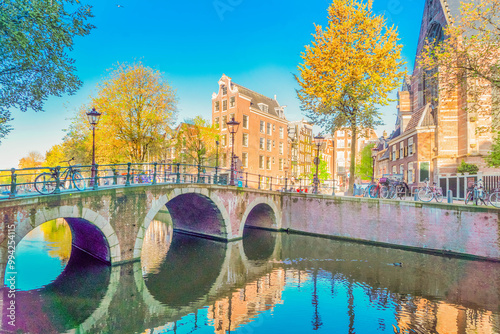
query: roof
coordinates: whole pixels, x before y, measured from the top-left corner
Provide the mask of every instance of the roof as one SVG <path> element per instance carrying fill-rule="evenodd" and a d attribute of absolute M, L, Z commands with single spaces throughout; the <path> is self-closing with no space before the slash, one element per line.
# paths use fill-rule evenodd
<path fill-rule="evenodd" d="M 416 111 L 412 113 L 412 116 L 407 126 L 406 131 L 409 131 L 414 129 L 418 127 L 424 127 L 433 126 L 435 125 L 433 111 L 434 110 L 431 106 L 431 104 L 427 104 L 425 108 L 421 108 Z"/>
<path fill-rule="evenodd" d="M 380 161 L 382 160 L 389 159 L 390 155 L 390 153 L 389 149 L 386 149 L 386 150 L 378 160 Z"/>
<path fill-rule="evenodd" d="M 268 113 L 276 117 L 280 117 L 274 108 L 281 108 L 277 100 L 269 98 L 263 95 L 249 89 L 236 83 L 231 83 L 238 88 L 239 93 L 243 94 L 251 99 L 251 107 L 253 107 L 260 110 L 259 104 L 262 103 L 268 105 Z"/>

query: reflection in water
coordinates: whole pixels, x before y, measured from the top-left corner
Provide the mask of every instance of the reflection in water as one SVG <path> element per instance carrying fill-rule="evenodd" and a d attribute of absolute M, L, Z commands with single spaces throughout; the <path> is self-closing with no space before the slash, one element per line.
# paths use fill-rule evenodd
<path fill-rule="evenodd" d="M 88 258 L 75 262 L 73 253 L 64 273 L 54 282 L 37 291 L 19 292 L 19 299 L 23 306 L 19 314 L 19 329 L 31 333 L 60 333 L 72 330 L 84 333 L 296 333 L 435 333 L 443 334 L 490 333 L 500 334 L 500 264 L 444 257 L 319 238 L 251 229 L 245 232 L 245 240 L 227 244 L 175 233 L 168 224 L 155 222 L 145 235 L 143 261 L 115 267 L 119 275 L 110 280 L 109 269 L 97 261 L 95 266 L 88 266 Z"/>
<path fill-rule="evenodd" d="M 66 266 L 70 258 L 72 237 L 70 228 L 64 219 L 60 218 L 55 220 L 49 221 L 39 226 L 26 235 L 17 246 L 15 255 L 16 263 L 16 290 L 24 291 L 41 288 L 55 280 Z M 7 274 L 4 279 L 8 279 Z"/>
<path fill-rule="evenodd" d="M 144 237 L 141 259 L 143 275 L 152 274 L 156 274 L 159 272 L 159 268 L 164 261 L 170 247 L 172 241 L 173 231 L 173 225 L 165 223 L 158 220 L 153 220 L 147 230 Z"/>

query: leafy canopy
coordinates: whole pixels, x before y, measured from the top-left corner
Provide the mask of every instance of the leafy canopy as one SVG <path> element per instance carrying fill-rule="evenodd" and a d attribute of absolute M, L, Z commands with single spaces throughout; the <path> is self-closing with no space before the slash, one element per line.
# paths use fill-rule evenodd
<path fill-rule="evenodd" d="M 370 144 L 365 146 L 362 150 L 360 154 L 360 158 L 359 162 L 356 166 L 356 172 L 359 177 L 363 180 L 368 180 L 372 178 L 373 172 L 373 167 L 372 150 L 375 146 L 375 144 Z"/>
<path fill-rule="evenodd" d="M 74 60 L 68 56 L 68 51 L 72 50 L 74 37 L 88 35 L 93 27 L 85 21 L 92 16 L 90 5 L 79 5 L 79 1 L 71 0 L 34 0 L 30 1 L 12 0 L 0 0 L 0 139 L 6 135 L 11 129 L 7 122 L 11 119 L 9 109 L 17 108 L 23 111 L 30 109 L 41 112 L 45 100 L 51 95 L 60 96 L 65 93 L 72 94 L 79 88 L 81 82 L 75 74 Z"/>
<path fill-rule="evenodd" d="M 356 142 L 358 130 L 365 128 L 373 128 L 381 123 L 377 105 L 386 105 L 390 100 L 388 94 L 398 86 L 403 76 L 401 55 L 402 45 L 398 44 L 398 35 L 396 27 L 388 27 L 384 17 L 372 13 L 372 0 L 334 0 L 328 9 L 328 24 L 325 28 L 315 24 L 316 31 L 313 35 L 312 45 L 307 45 L 301 56 L 303 61 L 298 67 L 300 75 L 295 77 L 301 88 L 297 92 L 303 110 L 316 124 L 331 133 L 340 128 L 350 128 L 352 132 L 351 156 L 356 156 Z M 350 184 L 351 192 L 355 174 L 351 171 Z M 354 171 L 354 159 L 352 159 L 350 170 Z"/>

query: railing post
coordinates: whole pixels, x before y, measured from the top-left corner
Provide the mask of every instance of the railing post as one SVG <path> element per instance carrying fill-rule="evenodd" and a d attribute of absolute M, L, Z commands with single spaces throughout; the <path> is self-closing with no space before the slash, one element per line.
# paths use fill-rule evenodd
<path fill-rule="evenodd" d="M 199 164 L 198 164 L 197 179 L 197 183 L 201 183 L 200 180 L 201 165 Z"/>
<path fill-rule="evenodd" d="M 260 191 L 261 187 L 261 177 L 262 176 L 258 175 L 258 188 Z"/>
<path fill-rule="evenodd" d="M 98 188 L 98 183 L 99 179 L 98 172 L 98 164 L 95 164 L 95 172 L 94 177 L 93 190 L 97 190 Z"/>
<path fill-rule="evenodd" d="M 55 194 L 59 194 L 61 192 L 60 189 L 60 166 L 58 166 L 55 168 L 56 180 L 56 187 L 54 192 Z"/>
<path fill-rule="evenodd" d="M 214 184 L 218 184 L 218 166 L 216 166 L 215 169 Z"/>
<path fill-rule="evenodd" d="M 176 166 L 177 166 L 176 179 L 176 183 L 178 183 L 179 185 L 180 181 L 180 163 L 177 163 Z"/>
<path fill-rule="evenodd" d="M 284 192 L 287 192 L 288 188 L 287 190 L 287 178 L 285 178 Z"/>
<path fill-rule="evenodd" d="M 118 181 L 117 171 L 116 168 L 112 167 L 111 168 L 111 169 L 113 173 L 113 185 L 117 185 Z"/>
<path fill-rule="evenodd" d="M 248 172 L 246 172 L 246 176 L 245 187 L 248 188 Z"/>
<path fill-rule="evenodd" d="M 16 190 L 16 186 L 17 176 L 15 173 L 15 168 L 12 168 L 11 171 L 11 187 L 9 197 L 9 199 L 15 198 Z"/>
<path fill-rule="evenodd" d="M 163 164 L 164 178 L 164 183 L 168 182 L 167 181 L 167 175 L 166 166 L 167 165 Z"/>
<path fill-rule="evenodd" d="M 125 186 L 130 186 L 130 178 L 131 164 L 129 161 L 127 164 L 127 174 Z"/>
<path fill-rule="evenodd" d="M 272 191 L 272 187 L 273 179 L 271 175 L 270 180 L 270 191 Z"/>
<path fill-rule="evenodd" d="M 156 183 L 157 169 L 157 162 L 154 162 L 154 166 L 153 177 L 152 184 L 156 184 L 157 182 Z"/>

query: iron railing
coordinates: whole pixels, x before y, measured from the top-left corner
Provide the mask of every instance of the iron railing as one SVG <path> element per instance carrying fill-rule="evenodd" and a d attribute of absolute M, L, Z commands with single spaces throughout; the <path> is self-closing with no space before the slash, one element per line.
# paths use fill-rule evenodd
<path fill-rule="evenodd" d="M 68 166 L 46 167 L 39 167 L 19 169 L 0 170 L 0 200 L 11 199 L 21 197 L 58 193 L 94 190 L 117 187 L 126 187 L 141 184 L 183 184 L 187 183 L 202 184 L 229 185 L 231 177 L 231 169 L 218 167 L 176 163 L 154 163 L 136 163 L 95 165 L 95 172 L 92 178 L 92 165 L 76 165 L 71 167 L 77 170 L 82 177 L 78 184 L 73 182 L 71 176 L 64 178 L 65 173 Z M 265 173 L 259 174 L 238 171 L 234 171 L 235 186 L 281 192 L 294 192 L 310 194 L 314 192 L 313 180 L 269 176 Z M 337 188 L 334 180 L 321 180 L 318 190 L 318 194 L 325 194 L 334 195 Z M 42 188 L 40 177 L 35 185 L 36 178 L 44 173 L 50 181 L 44 181 L 51 186 Z"/>

